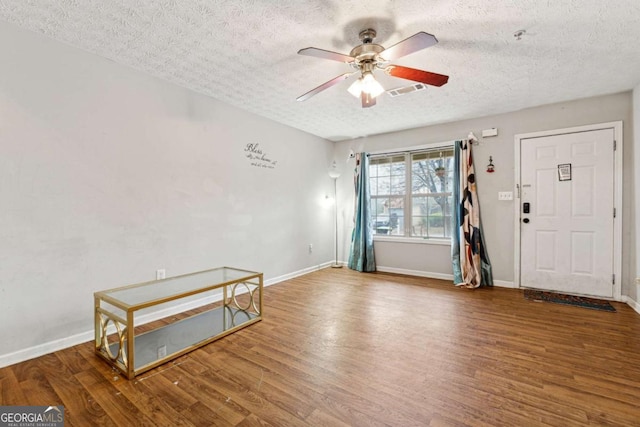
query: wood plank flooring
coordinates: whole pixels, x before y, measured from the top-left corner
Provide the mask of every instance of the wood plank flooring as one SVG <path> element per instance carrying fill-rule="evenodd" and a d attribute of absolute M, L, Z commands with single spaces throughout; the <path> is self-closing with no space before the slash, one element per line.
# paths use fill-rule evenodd
<path fill-rule="evenodd" d="M 128 381 L 93 354 L 92 342 L 0 369 L 0 405 L 65 405 L 66 426 L 511 426 L 576 426 L 589 425 L 640 426 L 640 316 L 625 304 L 615 303 L 616 313 L 525 300 L 521 290 L 495 288 L 472 290 L 454 288 L 449 282 L 387 274 L 362 274 L 345 269 L 327 269 L 264 288 L 265 320 Z"/>

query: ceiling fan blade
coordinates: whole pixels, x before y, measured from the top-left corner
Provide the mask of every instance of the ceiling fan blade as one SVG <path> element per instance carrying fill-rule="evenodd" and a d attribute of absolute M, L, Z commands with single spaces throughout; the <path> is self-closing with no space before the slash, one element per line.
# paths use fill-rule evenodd
<path fill-rule="evenodd" d="M 335 85 L 348 78 L 357 72 L 357 71 L 349 73 L 345 73 L 334 78 L 328 81 L 306 93 L 302 95 L 295 100 L 299 101 L 304 101 L 315 95 L 320 92 L 325 90 Z"/>
<path fill-rule="evenodd" d="M 399 42 L 380 53 L 381 57 L 388 61 L 392 61 L 396 59 L 437 44 L 438 42 L 435 36 L 424 32 L 419 32 L 412 36 Z"/>
<path fill-rule="evenodd" d="M 363 91 L 361 94 L 362 108 L 369 108 L 375 105 L 376 105 L 376 99 L 369 94 Z"/>
<path fill-rule="evenodd" d="M 401 66 L 391 65 L 385 68 L 385 72 L 389 75 L 396 77 L 419 82 L 434 86 L 441 86 L 447 83 L 449 76 Z"/>
<path fill-rule="evenodd" d="M 337 61 L 339 62 L 350 63 L 354 61 L 353 57 L 339 53 L 321 49 L 312 47 L 307 47 L 309 48 L 299 49 L 298 54 Z"/>

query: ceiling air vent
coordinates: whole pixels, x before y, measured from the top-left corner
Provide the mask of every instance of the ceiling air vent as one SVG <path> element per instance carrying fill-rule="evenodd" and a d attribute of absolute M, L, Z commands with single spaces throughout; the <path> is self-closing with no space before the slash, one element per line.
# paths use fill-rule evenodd
<path fill-rule="evenodd" d="M 418 83 L 404 87 L 392 89 L 388 90 L 387 92 L 391 97 L 395 97 L 416 91 L 418 91 L 426 89 L 426 85 L 425 85 L 421 83 Z"/>

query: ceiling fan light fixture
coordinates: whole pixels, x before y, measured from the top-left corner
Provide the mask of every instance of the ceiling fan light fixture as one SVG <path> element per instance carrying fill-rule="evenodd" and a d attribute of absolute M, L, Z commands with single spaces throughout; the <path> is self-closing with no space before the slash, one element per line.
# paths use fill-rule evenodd
<path fill-rule="evenodd" d="M 359 78 L 350 85 L 347 91 L 357 98 L 360 98 L 361 94 L 363 90 L 363 83 L 362 78 L 363 77 Z"/>
<path fill-rule="evenodd" d="M 385 91 L 382 86 L 375 78 L 371 72 L 364 72 L 362 79 L 362 91 L 369 94 L 373 98 L 378 96 Z"/>

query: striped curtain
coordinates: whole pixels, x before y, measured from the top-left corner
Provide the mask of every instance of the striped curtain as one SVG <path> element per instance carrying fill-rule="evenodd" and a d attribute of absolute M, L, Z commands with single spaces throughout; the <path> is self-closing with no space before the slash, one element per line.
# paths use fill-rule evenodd
<path fill-rule="evenodd" d="M 480 216 L 480 209 L 477 192 L 472 153 L 472 143 L 468 140 L 461 140 L 455 142 L 453 201 L 455 208 L 453 218 L 454 226 L 452 232 L 452 260 L 455 285 L 470 288 L 493 285 L 491 266 L 487 252 L 483 234 Z"/>
<path fill-rule="evenodd" d="M 355 217 L 355 223 L 352 235 L 350 252 L 348 262 L 348 268 L 362 272 L 372 272 L 376 271 L 373 241 L 373 229 L 370 210 L 370 194 L 368 174 L 369 161 L 367 153 L 358 153 L 356 156 L 356 164 L 354 180 L 356 194 Z"/>

